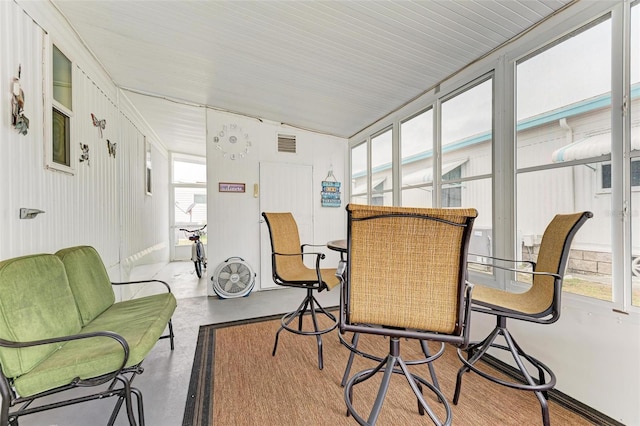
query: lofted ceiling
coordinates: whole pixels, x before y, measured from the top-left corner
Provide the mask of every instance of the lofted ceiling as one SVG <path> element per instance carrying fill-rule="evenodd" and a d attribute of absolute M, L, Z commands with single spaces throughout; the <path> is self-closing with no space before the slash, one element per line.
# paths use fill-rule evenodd
<path fill-rule="evenodd" d="M 261 118 L 331 135 L 349 137 L 396 109 L 574 0 L 458 0 L 386 1 L 244 1 L 222 0 L 196 1 L 98 1 L 52 0 L 117 84 L 124 90 L 169 150 L 205 154 L 205 106 Z"/>

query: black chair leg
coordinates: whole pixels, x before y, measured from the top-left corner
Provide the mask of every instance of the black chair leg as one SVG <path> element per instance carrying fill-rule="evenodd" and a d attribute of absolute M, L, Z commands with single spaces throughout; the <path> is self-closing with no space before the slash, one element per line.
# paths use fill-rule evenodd
<path fill-rule="evenodd" d="M 499 329 L 495 328 L 489 336 L 482 341 L 471 345 L 468 349 L 469 358 L 465 361 L 460 349 L 457 350 L 459 358 L 463 361 L 463 365 L 459 370 L 457 374 L 456 384 L 453 401 L 454 405 L 458 404 L 462 383 L 463 374 L 472 370 L 471 366 L 475 364 L 486 352 L 491 346 L 493 342 L 499 333 Z"/>
<path fill-rule="evenodd" d="M 275 356 L 276 354 L 279 338 L 279 334 L 282 329 L 282 326 L 276 333 L 274 345 L 272 352 L 272 356 Z"/>
<path fill-rule="evenodd" d="M 120 396 L 112 413 L 108 423 L 109 426 L 113 425 L 123 402 L 124 402 L 128 420 L 130 426 L 135 426 L 137 425 L 133 411 L 131 394 L 134 392 L 129 379 L 123 375 L 119 375 L 114 379 L 121 382 L 123 386 Z M 142 396 L 136 394 L 139 404 L 142 400 Z M 144 426 L 144 421 L 142 417 L 140 426 Z M 140 414 L 140 404 L 138 407 L 138 414 Z M 134 390 L 139 393 L 138 389 Z"/>
<path fill-rule="evenodd" d="M 132 387 L 131 390 L 132 394 L 136 395 L 136 400 L 138 412 L 138 421 L 140 426 L 145 426 L 144 414 L 143 399 L 141 391 L 139 389 Z"/>
<path fill-rule="evenodd" d="M 173 320 L 169 319 L 168 324 L 169 332 L 170 348 L 173 352 L 174 348 L 174 334 L 173 330 L 172 321 Z"/>
<path fill-rule="evenodd" d="M 309 297 L 305 297 L 304 305 L 300 311 L 299 309 L 298 316 L 298 331 L 302 331 L 303 327 L 303 317 L 309 308 L 310 301 Z"/>
<path fill-rule="evenodd" d="M 280 332 L 284 329 L 288 329 L 288 325 L 297 318 L 300 317 L 300 328 L 301 326 L 301 316 L 306 308 L 308 302 L 308 298 L 305 298 L 301 303 L 296 310 L 288 314 L 284 315 L 281 321 L 281 325 L 276 334 L 273 351 L 272 352 L 272 356 L 275 356 L 277 349 L 279 338 Z"/>
<path fill-rule="evenodd" d="M 432 362 L 427 362 L 429 370 L 432 381 L 432 382 L 437 389 L 440 390 L 439 382 L 438 382 L 436 374 L 435 369 L 433 366 Z M 428 359 L 431 355 L 426 341 L 422 340 L 420 342 L 423 352 Z"/>
<path fill-rule="evenodd" d="M 350 372 L 356 352 L 350 350 L 350 353 L 346 367 L 341 382 L 341 386 L 344 387 L 349 377 Z M 432 382 L 436 388 L 440 390 L 440 388 L 435 369 L 432 362 L 427 362 Z M 423 352 L 427 360 L 432 356 L 429 349 L 426 341 L 422 340 L 421 339 L 420 344 Z M 357 349 L 357 347 L 360 335 L 359 333 L 354 333 L 352 338 L 351 345 L 352 348 Z M 436 358 L 439 357 L 440 354 L 437 354 Z M 371 357 L 369 358 L 373 359 L 376 357 Z M 380 361 L 379 358 L 375 360 Z M 409 364 L 413 364 L 410 361 Z M 415 364 L 416 362 L 412 362 Z"/>
<path fill-rule="evenodd" d="M 539 362 L 532 357 L 525 353 L 525 352 L 511 336 L 511 342 L 515 348 L 516 352 L 526 359 L 531 365 L 535 366 L 538 372 L 538 384 L 546 384 L 546 377 L 544 369 L 539 365 Z M 541 392 L 543 393 L 545 399 L 548 400 L 548 392 L 549 391 L 545 390 Z"/>
<path fill-rule="evenodd" d="M 316 337 L 318 349 L 318 366 L 321 371 L 323 368 L 323 347 L 321 335 L 329 332 L 333 330 L 337 327 L 337 321 L 334 315 L 323 308 L 313 295 L 313 289 L 307 289 L 307 294 L 305 298 L 300 304 L 296 310 L 283 316 L 281 320 L 281 325 L 276 334 L 272 355 L 275 356 L 278 344 L 280 332 L 286 330 L 295 334 L 304 335 L 312 335 Z M 317 314 L 323 314 L 334 323 L 326 329 L 320 329 Z M 303 331 L 303 316 L 309 311 L 313 325 L 313 331 Z M 289 325 L 297 319 L 298 321 L 296 329 Z"/>
<path fill-rule="evenodd" d="M 419 413 L 422 415 L 426 412 L 436 425 L 451 425 L 451 409 L 443 394 L 433 385 L 424 379 L 410 372 L 407 365 L 400 356 L 399 343 L 399 338 L 391 338 L 389 355 L 382 360 L 376 367 L 356 373 L 346 384 L 344 392 L 345 402 L 347 406 L 348 415 L 352 415 L 357 422 L 361 425 L 371 426 L 375 425 L 381 412 L 382 406 L 388 390 L 390 379 L 392 374 L 400 374 L 404 375 L 418 401 Z M 353 406 L 353 390 L 354 386 L 365 381 L 374 376 L 377 372 L 383 372 L 383 377 L 376 398 L 369 416 L 366 420 L 357 413 Z M 424 398 L 422 391 L 423 385 L 433 392 L 445 407 L 446 413 L 444 422 L 440 420 L 429 406 Z"/>
<path fill-rule="evenodd" d="M 546 426 L 550 426 L 550 419 L 548 403 L 547 399 L 544 394 L 543 392 L 534 392 L 539 401 L 541 406 L 541 410 L 543 421 L 543 425 Z"/>
<path fill-rule="evenodd" d="M 318 348 L 318 367 L 321 371 L 323 368 L 323 352 L 322 339 L 321 334 L 318 333 L 319 329 L 318 322 L 316 314 L 315 299 L 312 295 L 309 301 L 309 306 L 313 324 L 314 330 L 317 334 L 316 335 L 317 344 Z M 300 316 L 300 331 L 302 331 L 302 316 Z"/>
<path fill-rule="evenodd" d="M 0 406 L 0 424 L 13 424 L 9 415 L 10 401 L 8 395 L 3 395 L 0 399 L 1 399 Z M 17 424 L 17 420 L 16 418 L 16 422 Z"/>
<path fill-rule="evenodd" d="M 544 426 L 550 426 L 550 421 L 547 399 L 544 394 L 555 384 L 555 377 L 547 367 L 551 377 L 550 383 L 546 383 L 544 379 L 544 374 L 542 370 L 545 366 L 534 358 L 523 352 L 505 327 L 502 333 L 507 343 L 508 348 L 512 354 L 524 378 L 528 385 L 523 385 L 516 387 L 525 390 L 529 389 L 533 390 L 540 403 L 541 407 Z M 529 373 L 521 359 L 524 358 L 535 366 L 542 378 L 539 383 L 536 383 Z"/>
<path fill-rule="evenodd" d="M 350 351 L 350 353 L 346 367 L 343 376 L 341 383 L 341 386 L 344 387 L 348 381 L 350 372 L 353 362 L 355 356 L 355 352 Z M 356 348 L 359 340 L 360 334 L 358 333 L 354 333 L 352 339 L 351 343 L 352 347 Z"/>
<path fill-rule="evenodd" d="M 422 416 L 425 414 L 425 411 L 419 399 L 418 398 L 417 405 L 419 414 Z M 422 390 L 422 386 L 420 382 L 417 382 L 415 383 L 418 389 L 420 394 L 424 395 Z M 440 399 L 439 402 L 442 402 Z"/>
<path fill-rule="evenodd" d="M 459 348 L 458 355 L 463 364 L 458 372 L 453 400 L 454 405 L 458 403 L 464 373 L 472 371 L 493 382 L 516 389 L 534 392 L 541 406 L 542 416 L 544 426 L 550 426 L 548 402 L 548 391 L 555 386 L 556 378 L 550 368 L 535 358 L 525 353 L 511 335 L 506 326 L 506 318 L 498 317 L 497 325 L 490 335 L 481 342 L 471 345 L 468 351 L 469 355 L 466 360 Z M 521 377 L 515 381 L 508 381 L 493 376 L 488 373 L 477 368 L 475 364 L 485 355 L 489 348 L 504 350 L 511 354 Z M 525 360 L 537 370 L 537 380 L 532 377 L 524 363 Z M 506 346 L 494 342 L 498 336 L 503 336 Z M 548 375 L 549 380 L 545 380 Z"/>

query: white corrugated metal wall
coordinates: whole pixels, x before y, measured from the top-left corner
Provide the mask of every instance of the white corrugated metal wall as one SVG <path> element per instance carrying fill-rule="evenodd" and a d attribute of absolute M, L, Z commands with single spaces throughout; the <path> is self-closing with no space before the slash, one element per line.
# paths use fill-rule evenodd
<path fill-rule="evenodd" d="M 3 88 L 0 108 L 2 123 L 0 136 L 0 199 L 2 203 L 0 219 L 0 258 L 5 258 L 15 254 L 22 254 L 30 252 L 36 240 L 40 239 L 45 225 L 43 220 L 17 222 L 19 207 L 35 207 L 40 204 L 39 187 L 50 194 L 51 184 L 34 174 L 32 170 L 38 166 L 42 169 L 42 149 L 35 141 L 41 140 L 42 128 L 40 117 L 43 113 L 40 88 L 42 84 L 42 69 L 39 56 L 33 53 L 42 52 L 43 33 L 36 24 L 11 2 L 0 2 L 0 45 L 2 61 L 0 61 L 0 74 Z M 17 75 L 20 64 L 22 67 L 21 82 L 26 98 L 25 114 L 30 120 L 30 127 L 28 136 L 19 135 L 11 126 L 11 90 L 9 86 Z M 10 166 L 19 164 L 19 168 Z M 11 205 L 6 200 L 12 200 Z"/>
<path fill-rule="evenodd" d="M 61 34 L 47 34 L 46 25 L 36 22 L 14 2 L 0 2 L 0 52 L 1 56 L 0 71 L 2 89 L 0 139 L 0 259 L 41 252 L 53 252 L 65 247 L 84 244 L 92 245 L 99 251 L 113 279 L 125 279 L 134 267 L 141 263 L 159 263 L 168 261 L 168 156 L 125 97 L 118 95 L 118 89 L 101 75 L 94 72 L 97 64 L 82 61 L 81 48 L 72 36 Z M 89 145 L 89 163 L 79 161 L 80 149 L 71 160 L 76 172 L 72 175 L 46 169 L 44 159 L 45 128 L 43 124 L 48 111 L 45 107 L 43 49 L 50 39 L 71 53 L 74 61 L 72 143 L 76 148 L 81 143 Z M 20 135 L 11 124 L 11 83 L 18 73 L 18 66 L 22 66 L 21 81 L 25 96 L 25 114 L 30 120 L 28 135 Z M 144 146 L 145 134 L 152 147 L 154 194 L 146 196 L 144 186 Z M 19 220 L 20 207 L 34 208 L 46 211 L 33 220 Z M 106 119 L 106 125 L 102 133 L 93 124 L 91 113 L 99 119 Z M 108 154 L 107 139 L 117 144 L 115 159 Z M 49 25 L 58 29 L 59 23 L 54 18 Z"/>

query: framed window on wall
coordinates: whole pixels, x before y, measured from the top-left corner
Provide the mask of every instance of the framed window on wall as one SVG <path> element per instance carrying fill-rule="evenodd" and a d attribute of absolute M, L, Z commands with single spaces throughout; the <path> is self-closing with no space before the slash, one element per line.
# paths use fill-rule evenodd
<path fill-rule="evenodd" d="M 45 76 L 50 79 L 50 83 L 45 85 L 49 91 L 47 98 L 49 103 L 50 119 L 45 123 L 49 128 L 46 132 L 47 136 L 44 143 L 45 161 L 46 168 L 71 174 L 74 173 L 75 146 L 72 142 L 73 100 L 73 71 L 74 65 L 72 61 L 59 47 L 52 43 L 45 43 L 45 57 L 50 59 L 45 65 Z"/>
<path fill-rule="evenodd" d="M 146 137 L 144 137 L 144 164 L 145 176 L 144 180 L 145 184 L 145 191 L 147 195 L 152 195 L 152 164 L 151 145 L 148 141 Z"/>

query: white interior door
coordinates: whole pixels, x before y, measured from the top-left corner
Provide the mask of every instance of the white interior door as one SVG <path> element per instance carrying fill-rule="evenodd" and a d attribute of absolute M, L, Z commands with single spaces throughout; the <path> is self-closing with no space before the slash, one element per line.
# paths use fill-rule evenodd
<path fill-rule="evenodd" d="M 313 244 L 313 203 L 312 166 L 281 163 L 260 162 L 260 212 L 291 212 L 296 220 L 302 244 L 306 243 Z M 271 254 L 270 238 L 268 227 L 261 216 L 260 234 L 261 238 L 261 252 L 260 289 L 269 289 L 279 287 L 272 281 Z"/>

